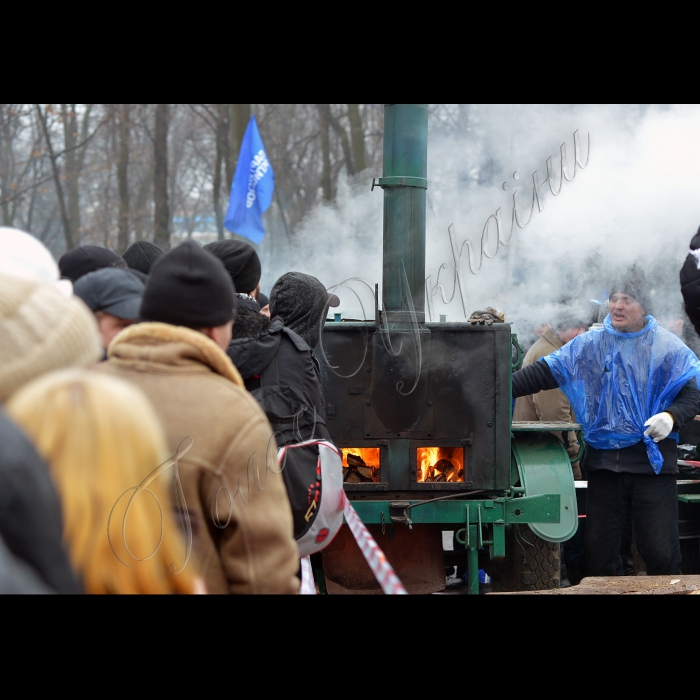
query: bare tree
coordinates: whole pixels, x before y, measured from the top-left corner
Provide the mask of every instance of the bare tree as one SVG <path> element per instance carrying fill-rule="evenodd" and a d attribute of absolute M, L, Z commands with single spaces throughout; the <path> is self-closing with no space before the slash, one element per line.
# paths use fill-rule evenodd
<path fill-rule="evenodd" d="M 222 166 L 228 155 L 229 151 L 229 105 L 219 104 L 216 111 L 215 136 L 216 151 L 214 172 L 213 191 L 214 205 L 218 239 L 223 240 L 225 236 L 224 231 L 224 216 L 221 198 L 222 180 Z"/>
<path fill-rule="evenodd" d="M 280 237 L 294 239 L 294 230 L 316 204 L 334 201 L 341 177 L 365 170 L 376 172 L 382 161 L 383 105 L 245 104 L 190 105 L 66 105 L 0 105 L 0 220 L 30 229 L 49 243 L 55 255 L 82 242 L 106 245 L 122 253 L 131 239 L 153 241 L 167 250 L 173 237 L 191 236 L 202 242 L 226 236 L 223 220 L 243 136 L 254 113 L 275 175 L 275 200 L 264 222 L 269 231 L 260 251 L 270 256 L 288 248 L 279 245 Z M 451 129 L 453 108 L 435 107 L 435 119 Z"/>
<path fill-rule="evenodd" d="M 154 164 L 154 192 L 155 214 L 154 243 L 166 251 L 170 245 L 170 216 L 168 198 L 168 134 L 170 123 L 170 104 L 157 104 L 155 115 Z"/>
<path fill-rule="evenodd" d="M 132 106 L 131 115 L 131 129 L 130 138 L 131 142 L 130 163 L 130 218 L 136 241 L 147 240 L 153 240 L 153 225 L 154 217 L 153 210 L 154 160 L 153 135 L 150 127 L 153 122 L 154 105 L 137 104 Z"/>
<path fill-rule="evenodd" d="M 30 111 L 25 104 L 0 104 L 0 203 L 2 210 L 2 225 L 12 226 L 24 199 L 28 196 L 31 200 L 35 195 L 37 187 L 51 179 L 42 172 L 40 160 L 41 156 L 40 148 L 41 136 L 34 129 L 29 117 Z"/>
<path fill-rule="evenodd" d="M 227 106 L 229 107 L 229 153 L 226 162 L 226 170 L 227 192 L 230 192 L 235 171 L 236 164 L 244 135 L 251 117 L 251 104 L 232 104 Z"/>
<path fill-rule="evenodd" d="M 130 118 L 131 104 L 120 104 L 118 111 L 118 140 L 117 177 L 119 198 L 118 234 L 117 251 L 121 256 L 126 250 L 129 243 L 129 190 L 128 175 L 130 140 Z"/>
<path fill-rule="evenodd" d="M 330 154 L 330 146 L 329 129 L 331 122 L 330 104 L 317 104 L 319 115 L 319 125 L 320 129 L 323 167 L 321 179 L 321 183 L 324 199 L 329 202 L 333 197 L 332 184 L 332 176 Z"/>
<path fill-rule="evenodd" d="M 352 146 L 352 150 L 355 172 L 360 172 L 366 169 L 365 150 L 365 137 L 364 130 L 358 104 L 347 104 L 350 127 Z"/>
<path fill-rule="evenodd" d="M 79 179 L 83 167 L 87 145 L 107 119 L 100 121 L 94 130 L 89 133 L 90 115 L 94 105 L 80 105 L 82 113 L 82 121 L 78 116 L 77 105 L 61 105 L 60 113 L 53 123 L 63 122 L 63 149 L 57 152 L 52 141 L 50 117 L 57 117 L 57 110 L 50 104 L 42 111 L 40 104 L 35 104 L 36 110 L 46 143 L 54 181 L 58 203 L 64 230 L 66 248 L 71 249 L 79 244 L 82 230 L 81 221 L 79 186 Z M 62 157 L 65 162 L 65 173 L 61 172 L 59 161 Z M 66 181 L 67 203 L 62 181 Z"/>
<path fill-rule="evenodd" d="M 86 142 L 93 105 L 86 105 L 81 124 L 76 109 L 76 104 L 67 105 L 61 103 L 61 111 L 64 135 L 64 151 L 65 173 L 68 202 L 68 214 L 73 235 L 78 242 L 82 232 L 81 219 L 79 180 L 84 161 L 86 149 L 78 145 Z"/>

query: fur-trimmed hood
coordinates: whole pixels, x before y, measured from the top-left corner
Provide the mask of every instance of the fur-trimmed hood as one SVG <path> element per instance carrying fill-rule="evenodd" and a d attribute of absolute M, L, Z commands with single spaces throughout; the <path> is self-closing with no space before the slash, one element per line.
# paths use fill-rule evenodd
<path fill-rule="evenodd" d="M 184 327 L 155 322 L 145 322 L 130 326 L 119 333 L 110 344 L 108 350 L 108 358 L 130 362 L 141 361 L 157 365 L 176 366 L 186 368 L 196 363 L 206 366 L 214 372 L 228 379 L 238 386 L 244 386 L 241 376 L 229 357 L 216 343 L 201 332 Z"/>

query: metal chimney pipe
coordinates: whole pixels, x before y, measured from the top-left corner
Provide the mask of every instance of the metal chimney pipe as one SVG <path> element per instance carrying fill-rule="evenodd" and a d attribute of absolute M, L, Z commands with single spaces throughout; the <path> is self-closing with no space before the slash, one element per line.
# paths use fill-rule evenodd
<path fill-rule="evenodd" d="M 389 104 L 385 106 L 384 119 L 383 177 L 378 182 L 384 192 L 383 253 L 383 281 L 382 292 L 386 314 L 383 321 L 387 324 L 408 323 L 410 318 L 404 279 L 407 279 L 418 323 L 425 323 L 425 246 L 426 214 L 428 104 Z"/>

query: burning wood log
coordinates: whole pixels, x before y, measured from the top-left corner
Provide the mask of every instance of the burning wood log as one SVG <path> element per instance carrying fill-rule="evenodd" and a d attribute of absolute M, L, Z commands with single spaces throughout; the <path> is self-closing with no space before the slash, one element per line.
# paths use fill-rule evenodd
<path fill-rule="evenodd" d="M 373 471 L 372 467 L 368 466 L 362 458 L 358 455 L 349 453 L 347 456 L 347 460 L 348 466 L 343 468 L 344 473 L 343 478 L 343 482 L 354 483 L 374 482 L 373 476 L 367 476 L 360 472 L 361 468 L 370 472 L 370 475 Z"/>
<path fill-rule="evenodd" d="M 430 471 L 426 479 L 426 481 L 435 483 L 444 482 L 451 480 L 449 477 L 457 472 L 456 468 L 451 461 L 443 458 L 438 460 L 436 464 L 430 467 Z"/>

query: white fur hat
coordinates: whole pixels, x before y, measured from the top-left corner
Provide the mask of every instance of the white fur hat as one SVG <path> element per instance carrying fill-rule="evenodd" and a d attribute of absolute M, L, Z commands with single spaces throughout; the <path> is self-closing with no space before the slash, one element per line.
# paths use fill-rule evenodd
<path fill-rule="evenodd" d="M 55 285 L 68 297 L 72 292 L 72 285 L 69 280 L 60 280 L 59 270 L 57 264 L 49 251 L 38 239 L 31 235 L 14 228 L 0 227 L 0 272 L 9 274 Z"/>

